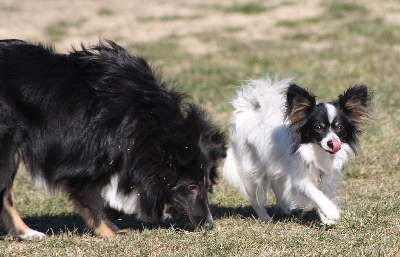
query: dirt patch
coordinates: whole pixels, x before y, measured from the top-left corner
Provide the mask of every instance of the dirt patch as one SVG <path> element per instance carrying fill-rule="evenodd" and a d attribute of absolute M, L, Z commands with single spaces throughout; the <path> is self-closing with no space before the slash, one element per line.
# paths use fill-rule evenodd
<path fill-rule="evenodd" d="M 9 0 L 0 0 L 0 38 L 17 38 L 32 41 L 39 41 L 54 45 L 60 51 L 67 51 L 71 45 L 78 45 L 82 42 L 89 43 L 97 43 L 99 38 L 109 38 L 123 45 L 134 43 L 143 43 L 157 41 L 173 36 L 178 38 L 182 47 L 192 54 L 203 54 L 215 51 L 224 46 L 208 44 L 197 39 L 194 35 L 205 34 L 211 35 L 222 34 L 229 40 L 230 37 L 244 41 L 249 40 L 279 40 L 292 30 L 284 26 L 275 26 L 279 21 L 298 20 L 308 19 L 322 15 L 327 2 L 320 0 L 290 1 L 258 1 L 238 0 L 214 1 L 210 0 L 196 1 L 175 0 L 171 1 L 156 0 L 152 1 L 97 0 L 81 1 L 76 0 L 64 1 L 41 0 L 35 1 Z M 380 17 L 395 24 L 400 24 L 400 3 L 396 1 L 386 1 L 382 3 L 361 1 L 362 5 L 367 6 L 372 16 Z M 241 12 L 239 8 L 250 4 L 258 4 L 262 8 L 260 12 L 251 13 Z M 238 7 L 236 11 L 232 11 L 233 6 Z"/>
<path fill-rule="evenodd" d="M 40 41 L 55 45 L 58 50 L 65 51 L 72 45 L 78 45 L 82 42 L 96 43 L 101 37 L 113 39 L 121 44 L 152 42 L 169 36 L 188 37 L 182 39 L 181 45 L 194 54 L 203 54 L 209 51 L 215 51 L 219 46 L 209 46 L 191 36 L 198 34 L 224 33 L 242 40 L 266 39 L 276 39 L 285 29 L 274 29 L 275 22 L 282 19 L 298 19 L 320 15 L 321 10 L 319 1 L 313 0 L 304 1 L 300 4 L 280 5 L 280 1 L 273 1 L 263 4 L 265 11 L 251 15 L 244 13 L 227 11 L 227 8 L 234 5 L 239 6 L 247 4 L 250 2 L 242 0 L 216 2 L 211 0 L 203 1 L 185 1 L 181 0 L 169 1 L 156 0 L 152 1 L 124 1 L 120 0 L 108 1 L 53 1 L 49 0 L 33 1 L 23 1 L 1 0 L 0 17 L 0 38 L 18 38 L 31 41 Z"/>

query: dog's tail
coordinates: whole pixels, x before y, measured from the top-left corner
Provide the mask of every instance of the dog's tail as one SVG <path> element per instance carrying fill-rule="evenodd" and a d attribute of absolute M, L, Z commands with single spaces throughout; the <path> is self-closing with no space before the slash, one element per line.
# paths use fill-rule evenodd
<path fill-rule="evenodd" d="M 238 92 L 237 96 L 232 103 L 235 109 L 234 114 L 236 118 L 242 114 L 251 111 L 258 111 L 265 115 L 273 114 L 277 114 L 273 112 L 279 111 L 283 107 L 282 104 L 284 100 L 282 93 L 290 84 L 293 78 L 294 77 L 290 77 L 282 79 L 278 79 L 277 75 L 273 81 L 268 75 L 264 78 L 262 78 L 255 80 L 250 80 L 245 83 Z"/>

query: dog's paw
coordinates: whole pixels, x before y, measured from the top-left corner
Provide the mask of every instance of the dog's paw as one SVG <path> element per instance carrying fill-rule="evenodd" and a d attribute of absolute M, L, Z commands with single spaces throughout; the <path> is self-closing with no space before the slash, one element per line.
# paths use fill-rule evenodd
<path fill-rule="evenodd" d="M 116 234 L 119 236 L 122 236 L 127 235 L 130 231 L 130 229 L 123 229 L 119 230 Z"/>
<path fill-rule="evenodd" d="M 323 207 L 326 207 L 322 210 L 323 209 L 318 209 L 318 213 L 321 221 L 324 225 L 333 225 L 337 223 L 339 221 L 340 217 L 340 210 L 332 203 L 329 205 Z"/>
<path fill-rule="evenodd" d="M 25 232 L 25 233 L 18 236 L 21 240 L 42 240 L 46 238 L 47 236 L 45 234 L 32 229 L 30 229 Z"/>
<path fill-rule="evenodd" d="M 267 222 L 271 220 L 272 218 L 268 215 L 264 216 L 259 216 L 258 219 L 259 220 L 263 222 Z"/>
<path fill-rule="evenodd" d="M 335 225 L 338 221 L 339 220 L 335 220 L 327 218 L 320 210 L 318 210 L 318 214 L 320 218 L 322 224 L 325 225 L 332 226 L 330 225 Z"/>

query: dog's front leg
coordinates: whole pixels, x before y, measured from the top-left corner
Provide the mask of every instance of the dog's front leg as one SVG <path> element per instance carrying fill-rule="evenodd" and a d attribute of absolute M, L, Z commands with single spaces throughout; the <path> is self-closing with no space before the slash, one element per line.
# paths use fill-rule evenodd
<path fill-rule="evenodd" d="M 318 208 L 318 213 L 323 224 L 330 225 L 336 224 L 339 220 L 340 216 L 340 211 L 336 205 L 321 191 L 309 180 L 302 180 L 302 182 L 295 184 L 299 192 L 315 203 Z"/>
<path fill-rule="evenodd" d="M 82 216 L 85 221 L 87 226 L 96 234 L 102 237 L 110 238 L 114 238 L 120 235 L 128 233 L 130 229 L 125 229 L 121 230 L 114 224 L 110 221 L 104 208 L 104 203 L 100 193 L 100 190 L 93 186 L 83 186 L 78 190 L 70 193 L 70 198 L 74 206 L 78 213 Z"/>

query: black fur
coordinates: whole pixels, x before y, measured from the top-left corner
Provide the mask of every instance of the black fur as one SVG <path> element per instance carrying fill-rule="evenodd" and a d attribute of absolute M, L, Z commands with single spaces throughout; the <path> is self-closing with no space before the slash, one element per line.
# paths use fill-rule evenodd
<path fill-rule="evenodd" d="M 364 122 L 368 117 L 368 112 L 367 108 L 372 97 L 372 93 L 368 92 L 367 87 L 363 85 L 351 87 L 343 94 L 339 95 L 337 100 L 330 102 L 338 112 L 331 124 L 328 120 L 328 115 L 324 103 L 316 103 L 315 96 L 299 86 L 294 84 L 290 85 L 286 94 L 287 101 L 286 102 L 285 116 L 290 122 L 289 128 L 293 137 L 292 153 L 296 152 L 301 144 L 314 143 L 319 144 L 328 132 L 330 128 L 335 132 L 343 143 L 348 143 L 356 154 L 356 145 L 358 141 L 358 137 L 361 133 L 360 124 Z"/>
<path fill-rule="evenodd" d="M 119 174 L 118 192 L 128 196 L 134 191 L 140 194 L 139 216 L 149 221 L 161 221 L 165 206 L 187 213 L 194 226 L 202 225 L 209 218 L 206 213 L 208 209 L 207 189 L 217 182 L 216 169 L 219 159 L 225 157 L 225 137 L 211 122 L 204 111 L 194 105 L 183 103 L 183 95 L 168 87 L 155 76 L 151 68 L 144 59 L 129 54 L 121 47 L 111 41 L 101 42 L 97 46 L 75 50 L 65 55 L 55 53 L 52 49 L 16 40 L 2 40 L 0 44 L 0 154 L 0 196 L 8 192 L 15 172 L 14 156 L 18 155 L 23 161 L 34 180 L 44 179 L 49 191 L 61 190 L 66 192 L 77 208 L 87 208 L 95 214 L 95 228 L 104 217 L 103 200 L 101 196 L 102 188 L 109 184 L 112 175 Z M 198 186 L 198 192 L 193 192 L 193 185 Z"/>

